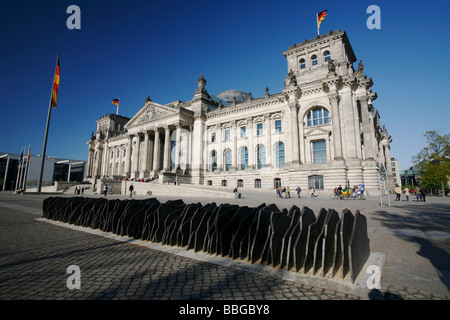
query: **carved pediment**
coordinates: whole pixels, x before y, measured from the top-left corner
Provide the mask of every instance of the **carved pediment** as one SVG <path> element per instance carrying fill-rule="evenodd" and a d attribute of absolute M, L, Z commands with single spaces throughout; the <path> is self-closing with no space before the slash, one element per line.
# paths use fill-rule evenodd
<path fill-rule="evenodd" d="M 321 128 L 314 128 L 305 132 L 305 137 L 313 138 L 314 137 L 319 137 L 328 136 L 332 133 L 330 132 L 332 131 Z"/>
<path fill-rule="evenodd" d="M 178 115 L 179 111 L 170 107 L 165 106 L 154 103 L 155 102 L 148 101 L 144 107 L 124 126 L 127 128 L 145 123 L 151 122 L 160 118 L 173 115 Z"/>

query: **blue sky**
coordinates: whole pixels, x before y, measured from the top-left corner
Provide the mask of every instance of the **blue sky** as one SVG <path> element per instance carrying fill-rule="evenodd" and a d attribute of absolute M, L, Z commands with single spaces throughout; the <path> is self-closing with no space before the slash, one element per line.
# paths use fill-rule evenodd
<path fill-rule="evenodd" d="M 315 14 L 325 8 L 329 12 L 321 26 L 321 34 L 338 29 L 346 31 L 358 60 L 363 60 L 366 74 L 373 79 L 378 98 L 374 103 L 392 138 L 391 153 L 398 159 L 401 169 L 410 166 L 411 158 L 425 146 L 423 135 L 427 130 L 436 130 L 441 134 L 449 133 L 450 105 L 448 96 L 450 60 L 447 56 L 450 51 L 450 5 L 448 0 L 418 1 L 345 1 L 247 1 L 221 0 L 107 1 L 65 0 L 41 1 L 0 0 L 0 151 L 20 153 L 21 147 L 30 144 L 33 155 L 41 153 L 48 107 L 57 53 L 61 53 L 61 81 L 57 108 L 52 111 L 46 155 L 87 161 L 87 142 L 96 127 L 95 121 L 103 115 L 116 112 L 112 99 L 120 97 L 120 114 L 131 117 L 141 108 L 148 94 L 157 103 L 165 104 L 176 100 L 189 101 L 197 87 L 196 81 L 202 72 L 207 82 L 208 93 L 215 94 L 232 88 L 252 93 L 254 97 L 262 97 L 267 86 L 272 94 L 281 91 L 288 69 L 283 53 L 290 45 L 315 37 L 317 33 Z M 81 30 L 69 30 L 66 26 L 68 5 L 77 4 L 81 10 Z M 381 8 L 381 30 L 369 30 L 365 24 L 370 15 L 365 12 L 372 3 Z"/>

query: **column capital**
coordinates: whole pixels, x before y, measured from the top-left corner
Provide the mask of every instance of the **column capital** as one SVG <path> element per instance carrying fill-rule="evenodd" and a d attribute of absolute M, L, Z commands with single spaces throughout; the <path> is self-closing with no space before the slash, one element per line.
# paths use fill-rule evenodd
<path fill-rule="evenodd" d="M 370 96 L 366 95 L 362 95 L 364 96 L 359 96 L 358 95 L 357 100 L 361 103 L 367 104 L 369 102 Z"/>
<path fill-rule="evenodd" d="M 337 93 L 330 93 L 329 92 L 328 97 L 330 101 L 330 102 L 334 103 L 332 102 L 339 102 L 340 98 L 339 94 Z"/>
<path fill-rule="evenodd" d="M 297 111 L 299 108 L 299 104 L 296 102 L 291 102 L 293 103 L 289 103 L 288 106 L 291 111 Z"/>

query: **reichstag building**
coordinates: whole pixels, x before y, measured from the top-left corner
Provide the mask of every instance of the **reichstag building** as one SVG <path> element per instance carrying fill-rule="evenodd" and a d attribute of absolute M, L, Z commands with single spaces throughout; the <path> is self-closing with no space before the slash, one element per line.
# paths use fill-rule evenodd
<path fill-rule="evenodd" d="M 284 80 L 284 90 L 271 94 L 267 88 L 264 97 L 253 97 L 251 93 L 232 90 L 213 95 L 207 91 L 207 80 L 201 75 L 197 82 L 197 87 L 190 101 L 176 101 L 163 105 L 153 102 L 148 96 L 139 112 L 131 118 L 110 113 L 97 120 L 97 130 L 88 142 L 89 152 L 87 175 L 91 178 L 102 179 L 146 179 L 157 176 L 161 183 L 176 181 L 186 184 L 268 189 L 283 185 L 295 189 L 298 185 L 305 191 L 309 189 L 332 191 L 335 186 L 363 184 L 370 194 L 378 194 L 378 171 L 381 164 L 386 167 L 388 174 L 392 175 L 390 148 L 391 139 L 385 127 L 381 125 L 379 111 L 372 105 L 377 96 L 371 89 L 373 82 L 365 73 L 362 61 L 358 62 L 345 31 L 337 30 L 291 46 L 283 53 L 287 62 L 287 75 Z"/>

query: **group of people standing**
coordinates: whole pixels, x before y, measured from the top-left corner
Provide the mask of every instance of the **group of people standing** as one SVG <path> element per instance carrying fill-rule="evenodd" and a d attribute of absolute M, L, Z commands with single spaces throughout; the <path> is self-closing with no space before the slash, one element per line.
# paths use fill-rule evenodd
<path fill-rule="evenodd" d="M 291 198 L 290 189 L 290 187 L 288 186 L 278 186 L 280 187 L 276 188 L 276 193 L 277 197 L 282 198 Z M 298 199 L 299 197 L 300 199 L 301 192 L 302 190 L 300 186 L 299 185 L 296 189 Z"/>
<path fill-rule="evenodd" d="M 74 190 L 74 194 L 84 194 L 85 187 L 84 186 L 80 187 L 81 186 L 76 186 Z"/>
<path fill-rule="evenodd" d="M 405 193 L 406 201 L 409 201 L 409 197 L 411 197 L 415 194 L 417 202 L 426 202 L 426 194 L 427 192 L 425 187 L 421 187 L 417 186 L 413 189 L 410 189 L 406 186 L 402 191 L 401 189 L 397 184 L 394 190 L 395 194 L 396 192 L 396 197 L 395 201 L 400 201 L 401 199 L 401 193 Z"/>
<path fill-rule="evenodd" d="M 290 190 L 289 186 L 287 187 L 283 186 L 279 186 L 276 190 L 277 197 L 282 198 L 290 198 Z"/>

